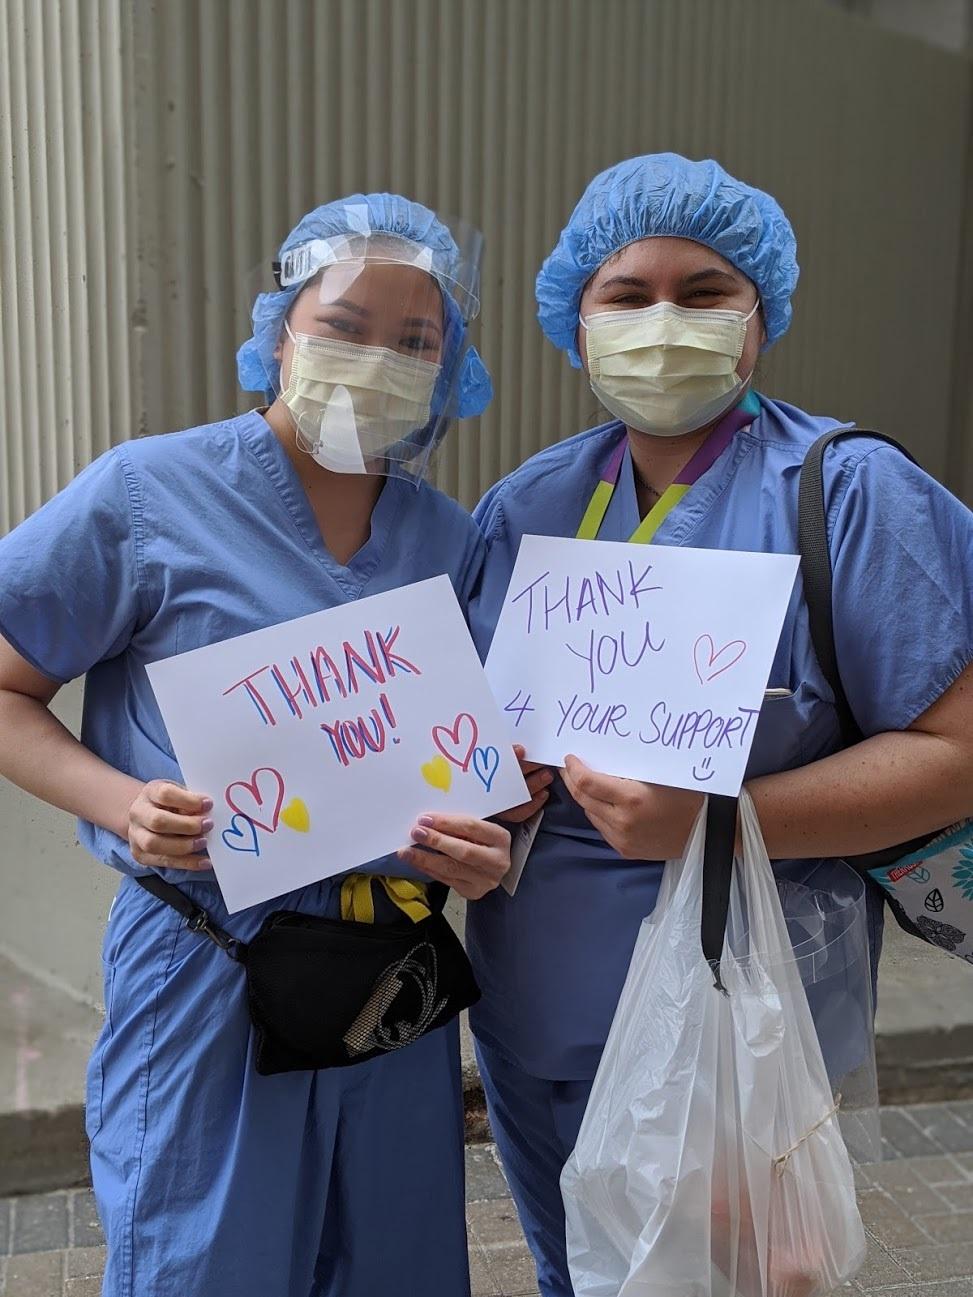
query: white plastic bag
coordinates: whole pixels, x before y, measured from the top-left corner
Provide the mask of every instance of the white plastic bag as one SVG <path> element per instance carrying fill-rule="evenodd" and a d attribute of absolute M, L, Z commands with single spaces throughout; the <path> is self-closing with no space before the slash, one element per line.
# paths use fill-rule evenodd
<path fill-rule="evenodd" d="M 573 1155 L 562 1174 L 571 1276 L 577 1297 L 823 1297 L 852 1277 L 865 1259 L 866 1241 L 856 1203 L 852 1167 L 839 1129 L 837 1109 L 774 880 L 752 803 L 744 792 L 740 800 L 744 856 L 734 867 L 722 969 L 727 995 L 716 989 L 700 943 L 705 809 L 697 820 L 683 860 L 668 863 L 656 912 L 642 927 Z"/>

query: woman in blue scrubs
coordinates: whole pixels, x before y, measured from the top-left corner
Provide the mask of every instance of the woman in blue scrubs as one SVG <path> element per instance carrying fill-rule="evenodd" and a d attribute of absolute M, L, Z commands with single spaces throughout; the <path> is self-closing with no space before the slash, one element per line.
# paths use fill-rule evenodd
<path fill-rule="evenodd" d="M 541 327 L 583 369 L 612 420 L 545 449 L 488 492 L 476 513 L 489 550 L 474 620 L 481 651 L 486 652 L 524 533 L 796 554 L 798 473 L 811 442 L 838 423 L 755 393 L 752 380 L 759 353 L 786 332 L 798 273 L 793 232 L 777 202 L 715 165 L 662 153 L 623 162 L 592 180 L 536 280 Z M 843 439 L 827 451 L 825 474 L 838 663 L 863 743 L 842 752 L 834 699 L 812 651 L 806 607 L 797 589 L 786 618 L 753 745 L 747 780 L 778 873 L 817 888 L 840 887 L 841 858 L 902 842 L 973 813 L 973 521 L 967 508 L 893 448 L 865 435 Z M 567 753 L 516 893 L 493 892 L 468 910 L 468 945 L 484 994 L 471 1015 L 493 1128 L 545 1297 L 570 1295 L 559 1175 L 574 1143 L 641 922 L 655 905 L 664 859 L 680 855 L 702 798 L 696 793 L 603 776 Z M 880 909 L 873 902 L 869 921 L 875 958 L 880 944 Z"/>
<path fill-rule="evenodd" d="M 104 938 L 106 1021 L 89 1066 L 86 1113 L 94 1187 L 109 1246 L 104 1292 L 111 1297 L 376 1297 L 456 1297 L 469 1292 L 464 1205 L 463 1120 L 456 1021 L 389 1055 L 346 1069 L 257 1075 L 243 969 L 135 882 L 135 876 L 157 868 L 229 933 L 248 941 L 273 909 L 339 917 L 343 879 L 329 879 L 228 917 L 205 854 L 211 801 L 185 788 L 144 668 L 149 662 L 446 572 L 464 608 L 480 572 L 485 544 L 467 513 L 422 480 L 426 464 L 450 417 L 480 414 L 491 396 L 490 379 L 466 336 L 476 291 L 449 230 L 429 210 L 397 196 L 374 194 L 327 204 L 306 216 L 281 248 L 278 289 L 256 299 L 253 337 L 239 352 L 241 384 L 264 394 L 270 407 L 185 432 L 127 442 L 106 453 L 0 545 L 0 772 L 37 796 L 80 817 L 80 839 L 95 858 L 123 874 Z M 437 815 L 416 825 L 413 847 L 366 867 L 366 873 L 448 883 L 470 898 L 494 887 L 509 866 L 509 836 L 494 825 Z M 61 683 L 87 674 L 81 743 L 47 709 Z M 401 917 L 383 887 L 374 886 L 377 923 Z"/>

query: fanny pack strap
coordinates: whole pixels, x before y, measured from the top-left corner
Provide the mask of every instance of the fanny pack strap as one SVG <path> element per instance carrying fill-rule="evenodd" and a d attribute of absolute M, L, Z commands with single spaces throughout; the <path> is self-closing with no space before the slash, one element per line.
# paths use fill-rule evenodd
<path fill-rule="evenodd" d="M 392 904 L 414 923 L 418 923 L 430 917 L 431 911 L 425 886 L 408 879 L 382 875 L 349 874 L 343 881 L 341 888 L 341 914 L 343 920 L 372 924 L 375 920 L 372 883 L 377 882 L 382 886 Z"/>
<path fill-rule="evenodd" d="M 246 957 L 247 945 L 216 925 L 205 910 L 193 902 L 179 889 L 155 874 L 137 877 L 135 881 L 148 892 L 180 913 L 186 920 L 186 926 L 191 930 L 207 937 L 223 950 L 229 957 L 242 962 Z"/>

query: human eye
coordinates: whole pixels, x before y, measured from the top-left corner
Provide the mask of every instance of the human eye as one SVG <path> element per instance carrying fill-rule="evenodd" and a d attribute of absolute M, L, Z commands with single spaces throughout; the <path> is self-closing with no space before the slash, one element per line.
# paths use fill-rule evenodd
<path fill-rule="evenodd" d="M 430 335 L 417 333 L 404 336 L 400 339 L 399 346 L 400 351 L 415 355 L 428 355 L 432 352 L 438 352 L 438 340 Z"/>
<path fill-rule="evenodd" d="M 330 333 L 334 333 L 342 337 L 361 337 L 362 330 L 360 322 L 350 315 L 342 312 L 333 312 L 326 315 L 317 317 L 317 323 L 323 327 L 323 331 L 326 337 Z"/>

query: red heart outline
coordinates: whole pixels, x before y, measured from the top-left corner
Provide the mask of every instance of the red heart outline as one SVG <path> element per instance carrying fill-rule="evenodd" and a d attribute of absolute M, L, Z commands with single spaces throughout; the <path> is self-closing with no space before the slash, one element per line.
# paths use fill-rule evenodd
<path fill-rule="evenodd" d="M 461 769 L 464 773 L 468 771 L 477 745 L 479 734 L 477 722 L 470 713 L 460 713 L 451 728 L 446 726 L 435 726 L 432 731 L 433 742 L 444 758 Z M 464 722 L 467 722 L 472 733 L 465 756 L 461 758 L 455 754 L 455 749 L 460 749 L 461 741 L 461 732 Z M 454 750 L 453 752 L 444 744 L 441 735 L 448 737 Z"/>
<path fill-rule="evenodd" d="M 730 641 L 717 651 L 712 637 L 707 633 L 699 637 L 695 643 L 693 653 L 695 670 L 701 685 L 705 685 L 737 663 L 747 650 L 747 643 L 742 640 L 734 640 Z M 717 670 L 711 670 L 719 659 L 728 651 L 739 645 L 739 650 L 731 660 Z M 709 646 L 708 652 L 709 660 L 706 667 L 708 674 L 704 674 L 700 669 L 700 656 L 699 649 L 707 642 Z"/>
<path fill-rule="evenodd" d="M 277 830 L 285 793 L 283 778 L 276 769 L 269 767 L 260 767 L 253 771 L 250 781 L 241 780 L 232 782 L 226 789 L 225 798 L 232 810 L 248 819 L 256 826 L 269 833 L 273 833 Z M 276 802 L 271 817 L 271 825 L 261 821 L 252 810 L 240 805 L 234 800 L 233 789 L 244 789 L 249 795 L 258 810 L 262 810 L 266 803 L 260 791 L 259 784 L 261 774 L 269 774 L 276 783 Z"/>

